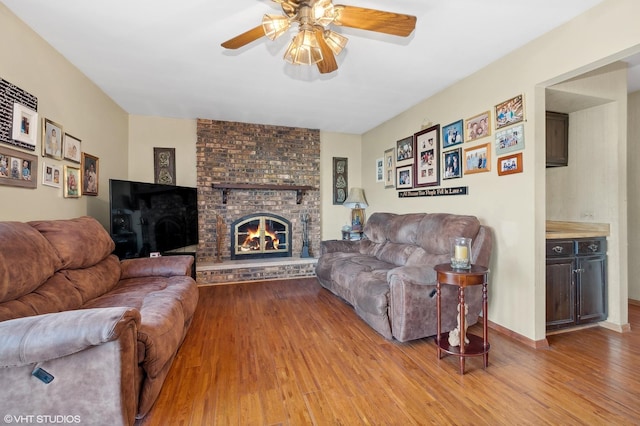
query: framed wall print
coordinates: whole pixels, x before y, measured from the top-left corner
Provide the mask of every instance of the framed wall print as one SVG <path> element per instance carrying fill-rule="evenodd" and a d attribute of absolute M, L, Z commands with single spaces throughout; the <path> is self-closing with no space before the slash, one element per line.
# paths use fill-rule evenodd
<path fill-rule="evenodd" d="M 64 169 L 63 184 L 64 182 L 63 192 L 64 198 L 77 198 L 81 196 L 80 180 L 80 168 L 64 165 Z"/>
<path fill-rule="evenodd" d="M 465 141 L 468 142 L 476 140 L 491 135 L 491 128 L 490 111 L 486 111 L 482 113 L 470 118 L 465 121 Z"/>
<path fill-rule="evenodd" d="M 396 142 L 396 166 L 398 167 L 410 164 L 413 164 L 414 158 L 414 154 L 413 149 L 414 145 L 413 140 L 413 136 L 409 136 Z"/>
<path fill-rule="evenodd" d="M 384 162 L 384 158 L 378 158 L 380 159 L 376 159 L 376 182 L 383 182 L 384 174 L 384 165 L 383 167 Z"/>
<path fill-rule="evenodd" d="M 412 180 L 413 178 L 413 165 L 409 165 L 396 168 L 396 189 L 409 189 L 413 188 Z"/>
<path fill-rule="evenodd" d="M 333 205 L 339 205 L 343 204 L 347 197 L 348 183 L 348 159 L 340 157 L 333 157 Z"/>
<path fill-rule="evenodd" d="M 20 151 L 8 148 L 0 147 L 0 185 L 16 186 L 35 189 L 37 186 L 37 176 L 38 160 L 37 156 Z"/>
<path fill-rule="evenodd" d="M 461 147 L 456 149 L 450 150 L 443 153 L 443 179 L 451 179 L 458 178 L 462 177 L 462 168 L 461 161 L 462 151 Z"/>
<path fill-rule="evenodd" d="M 522 157 L 522 153 L 515 154 L 499 158 L 498 161 L 498 175 L 505 175 L 519 173 L 523 171 Z"/>
<path fill-rule="evenodd" d="M 524 128 L 522 124 L 496 132 L 495 140 L 496 155 L 501 155 L 506 153 L 524 149 Z"/>
<path fill-rule="evenodd" d="M 98 194 L 98 166 L 99 158 L 83 152 L 82 155 L 82 195 L 97 196 Z"/>
<path fill-rule="evenodd" d="M 463 120 L 459 120 L 455 122 L 450 124 L 443 127 L 442 132 L 442 148 L 445 149 L 452 146 L 463 143 L 464 139 L 463 124 Z"/>
<path fill-rule="evenodd" d="M 418 132 L 414 136 L 415 143 L 414 150 L 415 154 L 414 169 L 414 178 L 413 187 L 436 186 L 440 184 L 440 152 L 439 148 L 440 134 L 440 126 L 436 125 Z"/>
<path fill-rule="evenodd" d="M 60 165 L 47 163 L 45 162 L 43 165 L 43 177 L 42 181 L 43 185 L 59 188 L 62 186 L 62 170 Z"/>
<path fill-rule="evenodd" d="M 385 188 L 395 188 L 395 148 L 390 148 L 385 151 L 384 156 L 384 178 Z"/>
<path fill-rule="evenodd" d="M 13 103 L 12 139 L 19 142 L 18 146 L 31 151 L 35 151 L 37 142 L 38 116 L 37 112 L 19 103 Z"/>
<path fill-rule="evenodd" d="M 508 126 L 515 124 L 524 120 L 524 108 L 523 95 L 521 94 L 503 102 L 495 106 L 496 126 L 496 130 Z"/>
<path fill-rule="evenodd" d="M 173 185 L 177 184 L 175 175 L 176 171 L 175 160 L 175 148 L 154 148 L 154 183 Z"/>
<path fill-rule="evenodd" d="M 81 140 L 65 132 L 64 139 L 64 159 L 72 161 L 77 163 L 81 163 L 81 150 L 80 143 L 81 145 Z"/>
<path fill-rule="evenodd" d="M 42 145 L 42 157 L 48 157 L 60 160 L 63 158 L 63 131 L 62 126 L 48 119 L 43 118 Z"/>
<path fill-rule="evenodd" d="M 486 172 L 490 171 L 491 157 L 491 143 L 487 143 L 464 150 L 464 174 Z"/>

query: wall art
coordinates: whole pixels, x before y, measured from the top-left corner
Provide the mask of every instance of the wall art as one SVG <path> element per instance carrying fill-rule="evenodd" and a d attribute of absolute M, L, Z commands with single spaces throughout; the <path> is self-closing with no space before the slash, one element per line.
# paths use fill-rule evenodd
<path fill-rule="evenodd" d="M 346 199 L 348 187 L 348 159 L 341 157 L 333 157 L 333 205 L 342 205 Z"/>
<path fill-rule="evenodd" d="M 515 124 L 524 120 L 524 108 L 523 95 L 521 94 L 503 102 L 502 102 L 495 106 L 496 126 L 496 130 L 508 126 Z"/>
<path fill-rule="evenodd" d="M 452 146 L 463 143 L 464 139 L 463 120 L 459 120 L 455 122 L 445 126 L 442 129 L 442 148 L 445 149 Z"/>
<path fill-rule="evenodd" d="M 443 179 L 451 179 L 458 178 L 462 177 L 462 165 L 461 163 L 462 151 L 461 147 L 456 149 L 450 150 L 443 153 Z"/>
<path fill-rule="evenodd" d="M 491 128 L 490 111 L 486 111 L 482 113 L 470 118 L 465 121 L 465 141 L 468 142 L 476 140 L 491 135 Z"/>
<path fill-rule="evenodd" d="M 385 188 L 395 188 L 395 148 L 391 148 L 386 150 L 384 154 L 384 176 Z"/>
<path fill-rule="evenodd" d="M 505 175 L 519 173 L 523 172 L 523 164 L 522 153 L 515 154 L 499 158 L 497 166 L 498 166 L 498 175 Z"/>
<path fill-rule="evenodd" d="M 175 160 L 175 148 L 160 148 L 154 147 L 154 183 L 166 184 L 171 185 L 176 185 L 176 179 L 175 175 L 176 171 Z"/>
<path fill-rule="evenodd" d="M 499 155 L 524 149 L 524 126 L 521 124 L 496 132 L 495 141 L 496 154 Z"/>
<path fill-rule="evenodd" d="M 414 145 L 413 140 L 413 135 L 399 140 L 396 143 L 396 167 L 404 166 L 408 164 L 413 164 L 414 158 L 414 154 L 413 149 Z"/>
<path fill-rule="evenodd" d="M 82 195 L 97 196 L 98 194 L 99 168 L 98 170 L 99 162 L 98 157 L 83 152 L 82 155 Z"/>
<path fill-rule="evenodd" d="M 42 181 L 43 185 L 49 186 L 57 188 L 61 188 L 62 184 L 62 169 L 60 165 L 54 164 L 50 164 L 45 162 L 43 165 L 43 176 Z"/>
<path fill-rule="evenodd" d="M 80 172 L 80 168 L 66 165 L 64 165 L 64 173 L 63 180 L 64 185 L 63 192 L 64 198 L 77 198 L 81 196 L 81 189 L 80 185 L 81 179 Z"/>
<path fill-rule="evenodd" d="M 0 185 L 16 186 L 28 188 L 37 188 L 37 178 L 38 160 L 37 156 L 20 151 L 4 147 L 0 147 Z"/>
<path fill-rule="evenodd" d="M 46 118 L 43 118 L 42 145 L 42 157 L 48 157 L 60 160 L 63 158 L 63 130 L 62 126 Z"/>
<path fill-rule="evenodd" d="M 378 158 L 380 159 L 376 159 L 376 182 L 383 182 L 384 180 L 384 158 Z"/>
<path fill-rule="evenodd" d="M 487 172 L 491 169 L 491 143 L 488 143 L 470 148 L 464 150 L 464 174 Z"/>
<path fill-rule="evenodd" d="M 27 150 L 36 151 L 37 135 L 37 128 L 39 124 L 37 115 L 33 115 L 29 121 L 24 124 L 29 124 L 29 129 L 15 140 L 13 139 L 14 105 L 18 104 L 20 108 L 37 113 L 38 107 L 38 102 L 37 98 L 19 87 L 1 78 L 0 79 L 0 142 Z M 21 141 L 22 137 L 26 137 L 26 142 Z M 18 125 L 18 134 L 20 135 L 21 129 Z"/>
<path fill-rule="evenodd" d="M 81 140 L 65 132 L 64 138 L 64 142 L 63 146 L 64 152 L 64 159 L 72 161 L 77 163 L 81 163 Z"/>
<path fill-rule="evenodd" d="M 396 189 L 409 189 L 413 188 L 412 180 L 413 178 L 413 165 L 409 165 L 396 168 Z"/>
<path fill-rule="evenodd" d="M 439 148 L 440 142 L 440 125 L 436 125 L 416 133 L 414 136 L 415 145 L 414 146 L 415 157 L 414 168 L 414 178 L 413 187 L 436 186 L 440 184 L 440 152 Z"/>
<path fill-rule="evenodd" d="M 12 138 L 20 148 L 28 149 L 35 152 L 37 141 L 38 117 L 37 112 L 18 103 L 14 103 L 13 108 Z"/>

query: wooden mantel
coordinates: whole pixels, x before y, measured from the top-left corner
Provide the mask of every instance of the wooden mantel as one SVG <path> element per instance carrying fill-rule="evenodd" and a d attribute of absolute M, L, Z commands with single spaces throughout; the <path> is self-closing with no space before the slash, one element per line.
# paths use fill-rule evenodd
<path fill-rule="evenodd" d="M 312 190 L 315 188 L 307 185 L 297 185 L 275 184 L 258 184 L 250 183 L 246 184 L 238 183 L 213 183 L 211 188 L 217 189 L 221 189 L 223 193 L 223 204 L 227 204 L 228 194 L 230 190 L 285 190 L 296 191 L 297 194 L 295 203 L 300 204 L 302 200 L 302 195 L 303 191 Z"/>

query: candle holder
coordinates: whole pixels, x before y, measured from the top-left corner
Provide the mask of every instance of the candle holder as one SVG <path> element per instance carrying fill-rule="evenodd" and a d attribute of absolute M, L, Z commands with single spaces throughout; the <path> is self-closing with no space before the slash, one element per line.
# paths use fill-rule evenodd
<path fill-rule="evenodd" d="M 471 269 L 471 245 L 472 239 L 463 237 L 457 237 L 452 239 L 451 260 L 451 267 L 454 269 Z"/>

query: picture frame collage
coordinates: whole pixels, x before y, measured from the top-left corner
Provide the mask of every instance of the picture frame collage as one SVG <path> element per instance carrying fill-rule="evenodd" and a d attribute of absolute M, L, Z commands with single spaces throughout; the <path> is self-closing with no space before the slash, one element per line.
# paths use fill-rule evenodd
<path fill-rule="evenodd" d="M 82 151 L 80 139 L 64 131 L 63 126 L 50 118 L 39 117 L 36 98 L 32 108 L 17 101 L 23 96 L 18 96 L 12 107 L 11 123 L 1 123 L 10 127 L 11 140 L 2 140 L 0 146 L 0 185 L 13 186 L 36 189 L 39 182 L 38 143 L 40 143 L 40 155 L 42 159 L 41 180 L 42 185 L 54 188 L 62 188 L 64 198 L 78 198 L 83 195 L 98 196 L 99 168 L 99 158 Z M 28 153 L 22 150 L 34 152 Z"/>
<path fill-rule="evenodd" d="M 441 181 L 462 178 L 464 175 L 491 172 L 492 154 L 495 153 L 498 176 L 522 173 L 523 167 L 524 133 L 525 108 L 524 95 L 519 94 L 495 105 L 494 108 L 481 112 L 466 119 L 459 119 L 441 127 L 439 124 L 432 125 L 404 138 L 397 140 L 394 147 L 385 150 L 383 158 L 376 159 L 376 182 L 384 182 L 385 188 L 393 188 L 403 190 L 440 185 Z M 486 140 L 493 135 L 493 141 Z"/>

